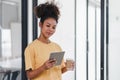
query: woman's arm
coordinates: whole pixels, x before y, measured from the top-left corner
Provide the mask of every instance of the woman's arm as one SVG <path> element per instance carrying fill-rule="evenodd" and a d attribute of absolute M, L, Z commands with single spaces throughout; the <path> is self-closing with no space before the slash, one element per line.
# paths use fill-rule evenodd
<path fill-rule="evenodd" d="M 49 69 L 53 67 L 56 61 L 54 60 L 49 60 L 47 61 L 43 64 L 43 65 L 38 68 L 34 70 L 31 69 L 26 71 L 26 72 L 28 79 L 32 79 L 36 77 L 42 73 L 44 71 Z"/>
<path fill-rule="evenodd" d="M 32 79 L 36 77 L 44 71 L 46 69 L 42 66 L 37 69 L 35 70 L 30 69 L 26 71 L 26 72 L 28 79 Z"/>

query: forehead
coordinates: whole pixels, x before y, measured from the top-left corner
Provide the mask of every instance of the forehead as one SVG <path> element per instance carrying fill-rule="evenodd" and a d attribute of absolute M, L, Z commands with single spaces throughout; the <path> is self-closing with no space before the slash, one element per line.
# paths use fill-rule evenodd
<path fill-rule="evenodd" d="M 47 18 L 44 22 L 44 24 L 55 25 L 57 24 L 56 20 L 53 18 Z"/>

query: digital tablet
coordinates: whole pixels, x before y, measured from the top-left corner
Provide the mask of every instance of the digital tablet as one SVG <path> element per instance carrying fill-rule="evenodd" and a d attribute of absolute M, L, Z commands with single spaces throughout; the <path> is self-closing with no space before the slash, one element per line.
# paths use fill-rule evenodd
<path fill-rule="evenodd" d="M 50 55 L 49 59 L 56 59 L 56 61 L 55 66 L 60 65 L 63 59 L 64 55 L 65 52 L 63 51 L 61 52 L 54 52 L 50 53 Z"/>

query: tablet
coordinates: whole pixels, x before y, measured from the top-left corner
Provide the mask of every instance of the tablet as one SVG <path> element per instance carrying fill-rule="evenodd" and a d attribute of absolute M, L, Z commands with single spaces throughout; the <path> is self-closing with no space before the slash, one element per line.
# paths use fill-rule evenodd
<path fill-rule="evenodd" d="M 66 52 L 63 51 L 61 52 L 54 52 L 50 53 L 50 55 L 49 59 L 56 59 L 56 61 L 55 66 L 60 65 L 61 65 L 62 59 L 63 61 L 64 53 Z"/>

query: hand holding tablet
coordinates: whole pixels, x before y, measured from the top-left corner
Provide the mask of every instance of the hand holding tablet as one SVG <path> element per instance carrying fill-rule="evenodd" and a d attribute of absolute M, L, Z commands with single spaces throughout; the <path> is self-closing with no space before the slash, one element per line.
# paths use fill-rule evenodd
<path fill-rule="evenodd" d="M 63 59 L 64 55 L 65 52 L 63 51 L 61 52 L 54 52 L 50 53 L 50 55 L 49 59 L 52 60 L 50 59 L 55 59 L 56 61 L 55 66 L 60 65 Z"/>

